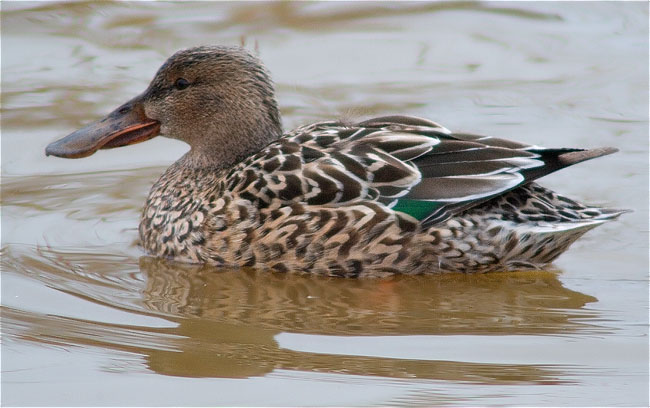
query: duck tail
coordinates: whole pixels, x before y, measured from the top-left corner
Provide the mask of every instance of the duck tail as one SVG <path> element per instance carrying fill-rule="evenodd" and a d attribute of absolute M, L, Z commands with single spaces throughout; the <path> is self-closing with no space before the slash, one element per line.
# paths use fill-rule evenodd
<path fill-rule="evenodd" d="M 634 212 L 630 209 L 616 209 L 608 208 L 592 207 L 587 210 L 596 211 L 598 214 L 589 218 L 596 220 L 608 221 L 613 220 L 617 218 L 621 215 L 625 213 Z"/>
<path fill-rule="evenodd" d="M 593 149 L 572 151 L 558 155 L 558 162 L 562 164 L 562 167 L 566 167 L 588 160 L 596 158 L 615 153 L 619 151 L 617 148 L 611 147 L 602 147 Z"/>
<path fill-rule="evenodd" d="M 522 171 L 528 181 L 532 181 L 564 168 L 589 160 L 618 152 L 618 148 L 608 147 L 601 147 L 603 148 L 587 149 L 559 148 L 528 148 L 527 151 L 539 154 L 546 165 Z"/>

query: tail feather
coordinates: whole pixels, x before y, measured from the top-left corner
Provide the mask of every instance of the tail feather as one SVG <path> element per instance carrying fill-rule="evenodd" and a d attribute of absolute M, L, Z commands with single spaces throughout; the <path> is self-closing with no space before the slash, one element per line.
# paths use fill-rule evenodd
<path fill-rule="evenodd" d="M 596 158 L 615 153 L 619 151 L 617 148 L 611 147 L 601 147 L 603 148 L 598 148 L 586 150 L 582 150 L 565 153 L 559 155 L 558 160 L 564 167 L 576 164 L 591 159 Z"/>
<path fill-rule="evenodd" d="M 617 218 L 622 214 L 631 212 L 634 210 L 626 209 L 620 209 L 602 208 L 598 208 L 599 214 L 593 217 L 592 219 L 597 220 L 609 221 Z"/>
<path fill-rule="evenodd" d="M 545 165 L 540 167 L 536 167 L 522 171 L 527 181 L 532 181 L 554 172 L 581 162 L 615 153 L 618 149 L 611 147 L 603 147 L 592 149 L 555 149 L 539 148 L 525 149 L 528 151 L 540 154 Z"/>

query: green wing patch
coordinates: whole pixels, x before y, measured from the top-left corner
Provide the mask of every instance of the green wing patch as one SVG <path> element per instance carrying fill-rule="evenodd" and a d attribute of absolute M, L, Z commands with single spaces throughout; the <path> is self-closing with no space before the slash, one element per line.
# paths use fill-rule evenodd
<path fill-rule="evenodd" d="M 395 211 L 399 211 L 407 214 L 421 221 L 426 218 L 436 210 L 442 206 L 442 203 L 434 201 L 430 201 L 409 199 L 399 199 L 398 202 L 391 208 Z"/>

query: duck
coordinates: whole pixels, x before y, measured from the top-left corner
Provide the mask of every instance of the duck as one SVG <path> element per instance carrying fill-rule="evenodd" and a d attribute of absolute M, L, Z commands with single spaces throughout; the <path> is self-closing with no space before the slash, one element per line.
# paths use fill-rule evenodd
<path fill-rule="evenodd" d="M 139 223 L 139 239 L 146 254 L 178 262 L 233 268 L 254 268 L 282 273 L 293 272 L 350 278 L 399 274 L 477 273 L 545 268 L 586 232 L 621 215 L 625 210 L 603 208 L 583 204 L 536 184 L 538 178 L 572 165 L 616 152 L 617 148 L 549 148 L 488 136 L 453 132 L 431 120 L 402 115 L 376 117 L 359 121 L 342 120 L 322 121 L 284 132 L 271 76 L 258 57 L 237 46 L 202 46 L 177 51 L 160 67 L 147 89 L 104 117 L 46 146 L 45 155 L 66 158 L 85 158 L 100 149 L 110 149 L 140 143 L 159 135 L 187 142 L 191 149 L 170 166 L 151 188 Z"/>

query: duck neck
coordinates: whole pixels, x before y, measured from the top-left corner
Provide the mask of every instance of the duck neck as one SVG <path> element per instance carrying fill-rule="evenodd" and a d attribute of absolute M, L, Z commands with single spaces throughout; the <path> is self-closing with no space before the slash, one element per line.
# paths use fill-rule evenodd
<path fill-rule="evenodd" d="M 243 126 L 238 128 L 234 127 L 223 127 L 229 130 L 225 133 L 220 129 L 216 129 L 217 137 L 199 138 L 190 144 L 191 148 L 179 161 L 183 166 L 199 169 L 211 169 L 220 170 L 232 167 L 238 163 L 262 150 L 270 143 L 281 137 L 282 131 L 280 126 L 267 127 L 255 130 Z"/>

